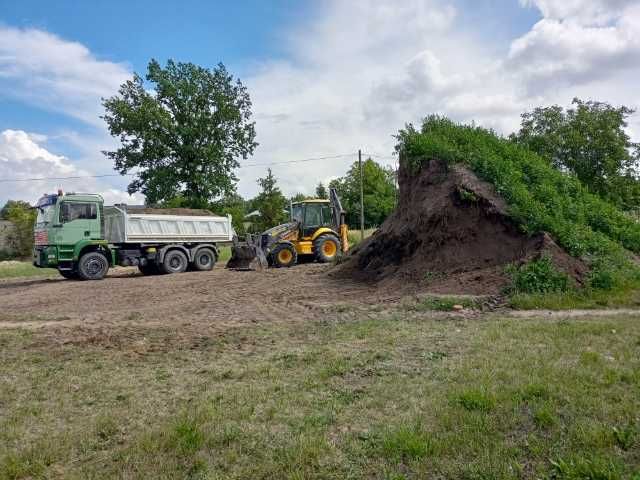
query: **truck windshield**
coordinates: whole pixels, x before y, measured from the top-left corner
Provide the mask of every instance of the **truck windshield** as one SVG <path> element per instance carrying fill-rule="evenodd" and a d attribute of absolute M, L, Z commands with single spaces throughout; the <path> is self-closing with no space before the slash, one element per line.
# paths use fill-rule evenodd
<path fill-rule="evenodd" d="M 41 206 L 37 207 L 36 226 L 44 226 L 48 224 L 52 223 L 55 209 L 55 205 L 48 205 L 46 206 Z"/>

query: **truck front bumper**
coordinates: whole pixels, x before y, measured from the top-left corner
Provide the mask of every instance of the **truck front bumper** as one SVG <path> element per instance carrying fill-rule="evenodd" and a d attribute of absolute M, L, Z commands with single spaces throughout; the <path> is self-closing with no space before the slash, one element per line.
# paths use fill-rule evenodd
<path fill-rule="evenodd" d="M 39 246 L 34 248 L 33 253 L 33 265 L 37 267 L 43 268 L 56 267 L 58 266 L 58 256 L 57 247 L 53 246 Z"/>

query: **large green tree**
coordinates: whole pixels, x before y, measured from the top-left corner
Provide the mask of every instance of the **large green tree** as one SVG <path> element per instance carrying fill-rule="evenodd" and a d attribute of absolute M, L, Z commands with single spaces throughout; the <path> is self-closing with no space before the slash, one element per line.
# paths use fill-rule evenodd
<path fill-rule="evenodd" d="M 145 80 L 137 74 L 121 86 L 118 94 L 102 101 L 106 111 L 103 117 L 111 134 L 119 139 L 121 146 L 116 150 L 103 153 L 114 162 L 115 169 L 122 174 L 132 174 L 136 177 L 128 186 L 129 193 L 142 192 L 151 204 L 167 201 L 181 195 L 189 206 L 203 208 L 214 199 L 233 193 L 237 179 L 234 172 L 240 158 L 247 159 L 257 145 L 255 141 L 255 124 L 251 120 L 251 101 L 246 87 L 228 72 L 222 63 L 211 70 L 189 63 L 180 63 L 169 60 L 164 68 L 155 60 L 150 60 Z"/>
<path fill-rule="evenodd" d="M 640 208 L 640 186 L 637 176 L 637 168 L 640 161 L 640 144 L 632 142 L 626 131 L 628 117 L 635 112 L 626 106 L 615 107 L 607 103 L 574 99 L 571 107 L 565 110 L 561 106 L 541 107 L 522 115 L 521 130 L 511 136 L 512 140 L 529 148 L 547 159 L 552 165 L 561 170 L 575 174 L 589 189 L 624 209 Z"/>
<path fill-rule="evenodd" d="M 390 167 L 384 167 L 370 158 L 363 163 L 364 218 L 366 227 L 376 227 L 380 225 L 394 208 L 396 199 L 395 172 Z M 358 228 L 360 224 L 360 171 L 358 162 L 354 162 L 345 176 L 331 181 L 329 186 L 338 190 L 343 207 L 347 213 L 347 223 L 353 228 Z"/>
<path fill-rule="evenodd" d="M 261 190 L 257 197 L 252 201 L 253 206 L 260 212 L 260 217 L 256 225 L 260 231 L 262 231 L 282 223 L 287 220 L 286 206 L 287 208 L 287 200 L 277 185 L 277 181 L 271 170 L 269 169 L 266 177 L 258 179 L 258 183 L 261 188 Z"/>

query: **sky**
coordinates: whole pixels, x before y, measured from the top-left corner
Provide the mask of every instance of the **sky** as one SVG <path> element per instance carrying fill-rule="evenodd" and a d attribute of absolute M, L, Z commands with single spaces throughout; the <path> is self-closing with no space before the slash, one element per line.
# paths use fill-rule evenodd
<path fill-rule="evenodd" d="M 247 86 L 252 99 L 259 148 L 237 170 L 239 193 L 248 198 L 258 193 L 257 179 L 271 166 L 285 195 L 312 194 L 317 184 L 345 174 L 359 149 L 384 164 L 394 165 L 394 135 L 408 123 L 417 124 L 430 113 L 444 114 L 459 122 L 474 123 L 507 134 L 518 129 L 520 114 L 537 106 L 557 104 L 567 106 L 576 97 L 640 107 L 640 0 L 419 0 L 217 1 L 112 0 L 108 2 L 0 0 L 0 206 L 9 198 L 33 202 L 44 193 L 58 190 L 102 193 L 106 202 L 143 203 L 144 197 L 125 193 L 130 178 L 118 176 L 66 179 L 56 178 L 115 174 L 111 163 L 101 152 L 118 146 L 105 127 L 101 99 L 111 96 L 136 72 L 144 75 L 149 59 L 191 62 L 210 68 L 221 62 Z M 640 142 L 640 113 L 630 120 L 629 131 L 633 139 Z M 14 181 L 46 177 L 51 180 Z"/>

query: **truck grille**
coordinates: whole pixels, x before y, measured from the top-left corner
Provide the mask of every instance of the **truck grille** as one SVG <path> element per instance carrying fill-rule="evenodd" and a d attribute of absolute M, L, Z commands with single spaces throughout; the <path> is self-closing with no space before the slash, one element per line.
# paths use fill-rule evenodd
<path fill-rule="evenodd" d="M 34 242 L 36 246 L 41 245 L 47 245 L 48 243 L 48 232 L 45 230 L 41 230 L 43 231 L 38 231 L 34 232 Z"/>

